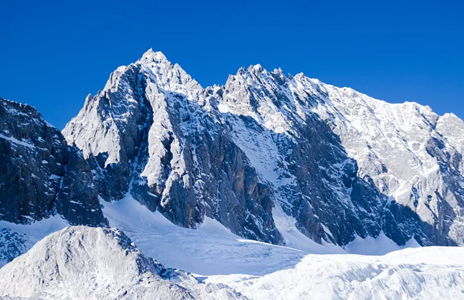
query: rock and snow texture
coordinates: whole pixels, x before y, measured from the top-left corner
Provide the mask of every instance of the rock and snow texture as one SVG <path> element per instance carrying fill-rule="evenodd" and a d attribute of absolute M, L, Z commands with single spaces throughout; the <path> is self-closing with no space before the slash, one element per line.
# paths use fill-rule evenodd
<path fill-rule="evenodd" d="M 319 300 L 345 299 L 354 300 L 373 300 L 388 299 L 392 300 L 419 299 L 437 300 L 442 299 L 464 299 L 464 262 L 461 258 L 464 253 L 464 249 L 456 247 L 428 247 L 416 249 L 409 249 L 393 252 L 385 256 L 335 255 L 308 255 L 294 268 L 280 271 L 261 277 L 237 275 L 229 276 L 216 276 L 208 278 L 206 282 L 221 282 L 227 284 L 249 298 L 255 300 L 267 299 L 284 300 L 310 299 Z"/>
<path fill-rule="evenodd" d="M 123 231 L 137 246 L 143 253 L 158 260 L 163 265 L 184 270 L 205 276 L 214 275 L 242 274 L 259 275 L 265 275 L 279 270 L 293 267 L 306 255 L 310 253 L 327 254 L 346 253 L 343 249 L 332 244 L 321 245 L 304 236 L 299 238 L 304 250 L 265 243 L 243 238 L 232 233 L 216 220 L 208 218 L 194 230 L 174 225 L 159 212 L 152 212 L 129 195 L 122 200 L 110 202 L 103 202 L 105 215 L 108 219 L 111 227 L 115 227 Z M 390 246 L 397 245 L 390 240 L 391 245 Z"/>
<path fill-rule="evenodd" d="M 0 267 L 2 267 L 16 257 L 28 251 L 32 246 L 45 237 L 50 234 L 69 226 L 69 222 L 60 215 L 56 215 L 39 221 L 35 221 L 30 224 L 15 223 L 4 221 L 0 221 Z"/>
<path fill-rule="evenodd" d="M 109 202 L 125 198 L 127 192 L 152 211 L 159 211 L 177 225 L 195 228 L 207 217 L 217 220 L 238 235 L 261 241 L 294 246 L 300 233 L 319 243 L 327 242 L 345 246 L 356 238 L 386 236 L 402 246 L 413 238 L 422 245 L 464 245 L 463 191 L 464 187 L 464 164 L 462 159 L 464 122 L 452 114 L 439 117 L 428 108 L 414 103 L 390 104 L 369 97 L 347 88 L 337 88 L 306 77 L 302 74 L 285 76 L 281 70 L 268 71 L 258 65 L 240 69 L 237 74 L 229 77 L 225 85 L 203 88 L 178 65 L 170 63 L 162 53 L 149 50 L 138 62 L 118 68 L 110 77 L 104 89 L 95 96 L 88 97 L 82 110 L 66 127 L 63 133 L 69 143 L 81 149 L 87 159 L 95 162 L 95 178 L 101 197 Z"/>
<path fill-rule="evenodd" d="M 0 269 L 0 297 L 21 297 L 35 299 L 189 299 L 246 299 L 226 286 L 214 284 L 201 284 L 191 275 L 182 271 L 171 269 L 167 269 L 152 259 L 142 254 L 125 234 L 115 229 L 78 226 L 67 228 L 47 236 L 26 253 Z"/>
<path fill-rule="evenodd" d="M 464 182 L 463 169 L 464 122 L 451 113 L 440 117 L 429 108 L 416 103 L 392 104 L 371 98 L 348 88 L 336 88 L 313 79 L 301 78 L 302 84 L 310 85 L 312 91 L 319 91 L 319 99 L 314 111 L 333 126 L 333 130 L 340 138 L 349 155 L 358 162 L 360 176 L 370 178 L 378 189 L 389 198 L 387 208 L 393 201 L 420 217 L 420 222 L 416 225 L 421 227 L 421 231 L 413 233 L 419 242 L 426 245 L 434 244 L 439 245 L 464 244 L 463 233 Z M 413 232 L 407 228 L 404 233 L 409 235 Z"/>

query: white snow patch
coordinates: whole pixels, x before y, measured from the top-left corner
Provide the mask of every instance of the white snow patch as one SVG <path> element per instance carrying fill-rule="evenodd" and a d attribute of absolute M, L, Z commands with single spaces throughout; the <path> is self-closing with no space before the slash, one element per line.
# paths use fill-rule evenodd
<path fill-rule="evenodd" d="M 228 106 L 226 104 L 222 103 L 221 102 L 218 106 L 218 110 L 222 113 L 228 113 L 230 111 Z"/>
<path fill-rule="evenodd" d="M 6 228 L 16 232 L 20 234 L 26 234 L 32 242 L 36 243 L 37 242 L 49 234 L 62 229 L 69 225 L 69 223 L 59 215 L 57 215 L 40 221 L 36 221 L 30 224 L 18 224 L 12 223 L 5 221 L 0 221 L 0 228 Z"/>
<path fill-rule="evenodd" d="M 5 135 L 1 134 L 0 133 L 0 138 L 7 140 L 17 145 L 18 145 L 30 148 L 32 149 L 36 147 L 35 146 L 29 143 L 24 142 L 17 139 L 13 137 L 9 137 Z"/>
<path fill-rule="evenodd" d="M 354 240 L 345 246 L 345 250 L 350 253 L 354 254 L 371 255 L 384 255 L 390 252 L 395 251 L 401 250 L 407 248 L 414 248 L 421 247 L 414 238 L 411 238 L 406 244 L 402 246 L 398 245 L 393 241 L 386 236 L 382 231 L 379 236 L 375 238 L 369 236 L 363 239 L 357 235 Z"/>
<path fill-rule="evenodd" d="M 308 253 L 319 254 L 327 254 L 346 253 L 341 248 L 332 244 L 325 243 L 322 245 L 317 243 L 306 236 L 297 229 L 295 225 L 296 221 L 293 217 L 289 216 L 283 212 L 282 208 L 278 204 L 274 207 L 272 212 L 276 227 L 282 235 L 284 239 L 286 245 L 293 248 L 299 249 Z"/>

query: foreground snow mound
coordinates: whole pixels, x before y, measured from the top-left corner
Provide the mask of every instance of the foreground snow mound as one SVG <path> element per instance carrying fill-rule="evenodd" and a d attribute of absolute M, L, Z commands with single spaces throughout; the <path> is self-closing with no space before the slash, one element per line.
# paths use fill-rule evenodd
<path fill-rule="evenodd" d="M 125 234 L 116 229 L 81 227 L 69 227 L 50 235 L 39 242 L 29 251 L 5 266 L 0 271 L 0 297 L 19 297 L 47 299 L 245 299 L 226 286 L 211 284 L 201 284 L 192 276 L 182 271 L 167 269 L 152 259 L 142 254 Z"/>
<path fill-rule="evenodd" d="M 230 276 L 220 276 L 207 278 L 206 282 L 222 282 L 227 284 L 248 297 L 255 300 L 262 299 L 315 299 L 319 300 L 330 299 L 340 300 L 345 299 L 355 300 L 368 299 L 387 299 L 391 300 L 400 299 L 464 299 L 464 248 L 429 247 L 396 251 L 384 256 L 338 255 L 308 255 L 294 268 L 273 273 L 262 277 Z"/>

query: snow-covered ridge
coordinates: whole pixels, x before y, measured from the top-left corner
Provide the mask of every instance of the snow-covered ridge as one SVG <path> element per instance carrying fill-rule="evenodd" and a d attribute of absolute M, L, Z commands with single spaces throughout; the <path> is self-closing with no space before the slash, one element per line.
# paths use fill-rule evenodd
<path fill-rule="evenodd" d="M 190 299 L 246 299 L 225 286 L 213 284 L 201 284 L 192 276 L 185 272 L 172 269 L 166 269 L 160 264 L 142 254 L 124 233 L 116 229 L 81 227 L 69 227 L 48 236 L 36 244 L 31 250 L 0 269 L 0 297 L 22 297 L 36 299 Z"/>

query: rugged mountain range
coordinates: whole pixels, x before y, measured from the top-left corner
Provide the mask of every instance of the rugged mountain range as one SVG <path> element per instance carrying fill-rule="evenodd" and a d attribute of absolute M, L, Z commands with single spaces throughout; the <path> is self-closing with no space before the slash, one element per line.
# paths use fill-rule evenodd
<path fill-rule="evenodd" d="M 170 63 L 162 53 L 149 50 L 135 63 L 118 68 L 110 77 L 103 90 L 87 98 L 81 112 L 63 129 L 63 135 L 44 121 L 33 108 L 1 99 L 0 167 L 1 219 L 11 222 L 26 223 L 60 213 L 72 224 L 106 225 L 99 203 L 121 200 L 128 193 L 152 211 L 158 211 L 179 226 L 195 228 L 207 217 L 215 219 L 241 237 L 278 244 L 289 244 L 284 231 L 293 226 L 317 243 L 328 242 L 343 246 L 357 237 L 376 237 L 383 233 L 401 246 L 413 238 L 422 245 L 464 245 L 464 163 L 462 159 L 464 148 L 464 122 L 453 114 L 437 115 L 428 107 L 415 103 L 391 104 L 371 98 L 348 88 L 338 88 L 301 75 L 284 75 L 281 69 L 270 72 L 258 65 L 242 68 L 222 86 L 202 87 L 178 65 Z"/>

